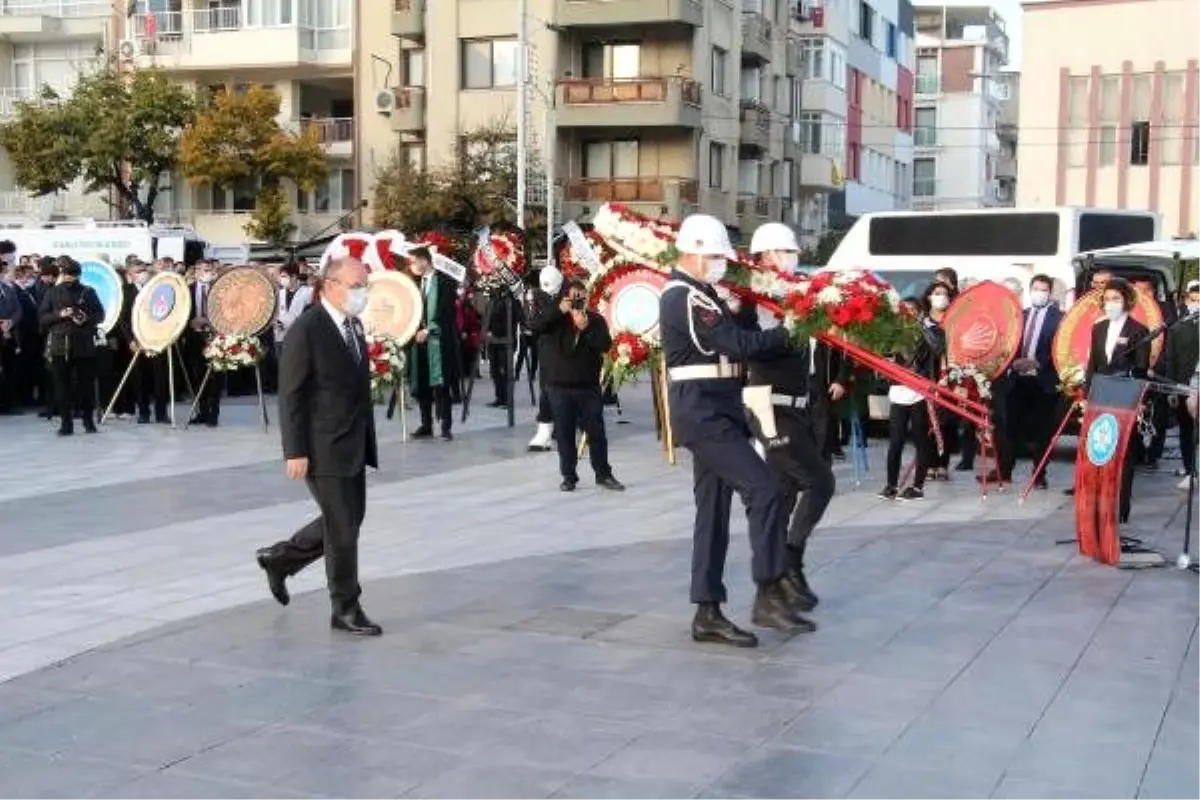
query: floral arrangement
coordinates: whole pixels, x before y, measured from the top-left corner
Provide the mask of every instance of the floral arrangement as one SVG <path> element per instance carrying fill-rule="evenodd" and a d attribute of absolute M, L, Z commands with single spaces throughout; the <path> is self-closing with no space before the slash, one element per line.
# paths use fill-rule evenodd
<path fill-rule="evenodd" d="M 613 336 L 613 341 L 609 351 L 605 358 L 603 369 L 606 379 L 610 380 L 614 391 L 618 391 L 624 384 L 635 380 L 642 371 L 649 368 L 658 349 L 657 344 L 645 338 L 629 332 L 619 332 Z"/>
<path fill-rule="evenodd" d="M 593 229 L 608 245 L 626 260 L 662 268 L 672 264 L 676 259 L 677 253 L 675 246 L 677 226 L 670 223 L 660 222 L 640 214 L 619 203 L 606 203 L 598 211 L 593 220 Z"/>
<path fill-rule="evenodd" d="M 505 231 L 491 232 L 488 237 L 491 253 L 481 246 L 477 246 L 473 253 L 471 262 L 477 274 L 476 289 L 487 294 L 508 289 L 504 275 L 506 270 L 519 278 L 525 274 L 527 264 L 524 254 L 523 243 L 518 233 Z"/>
<path fill-rule="evenodd" d="M 991 382 L 985 374 L 972 365 L 961 365 L 950 363 L 942 372 L 939 383 L 949 388 L 961 398 L 978 402 L 987 402 L 992 396 Z"/>
<path fill-rule="evenodd" d="M 589 299 L 589 307 L 601 315 L 607 315 L 608 305 L 611 300 L 613 286 L 619 281 L 626 276 L 651 269 L 639 263 L 623 263 L 609 269 L 598 277 L 591 285 Z"/>
<path fill-rule="evenodd" d="M 455 258 L 457 247 L 455 241 L 446 233 L 439 231 L 427 231 L 414 238 L 409 245 L 416 247 L 427 247 L 435 249 L 439 253 L 450 258 Z"/>
<path fill-rule="evenodd" d="M 601 264 L 600 276 L 606 274 L 614 268 L 628 264 L 629 260 L 608 244 L 606 240 L 592 228 L 583 232 L 586 239 L 591 245 Z M 593 275 L 576 253 L 572 244 L 568 240 L 558 249 L 557 260 L 558 267 L 565 280 L 579 279 L 586 280 L 593 280 Z"/>
<path fill-rule="evenodd" d="M 801 283 L 781 300 L 785 316 L 784 322 L 796 338 L 807 338 L 818 333 L 828 333 L 840 335 L 869 350 L 879 354 L 909 351 L 917 342 L 920 332 L 918 321 L 902 310 L 900 299 L 892 287 L 869 272 L 857 270 L 818 273 L 807 285 Z"/>
<path fill-rule="evenodd" d="M 382 399 L 383 395 L 402 381 L 405 365 L 403 349 L 394 337 L 378 334 L 371 334 L 366 337 L 366 351 L 370 366 L 371 384 L 372 393 L 376 400 Z"/>
<path fill-rule="evenodd" d="M 209 369 L 215 372 L 227 372 L 255 366 L 263 356 L 263 350 L 257 337 L 245 334 L 214 334 L 206 344 L 203 353 Z"/>
<path fill-rule="evenodd" d="M 1081 401 L 1085 395 L 1086 370 L 1072 361 L 1066 364 L 1060 375 L 1060 383 L 1058 387 L 1059 392 L 1072 401 Z"/>

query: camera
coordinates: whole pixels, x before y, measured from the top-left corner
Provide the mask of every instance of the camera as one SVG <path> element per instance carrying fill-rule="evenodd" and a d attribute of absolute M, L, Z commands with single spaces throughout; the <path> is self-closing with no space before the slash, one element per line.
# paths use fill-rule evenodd
<path fill-rule="evenodd" d="M 572 310 L 581 311 L 586 310 L 587 306 L 587 298 L 583 297 L 573 297 L 569 299 L 570 307 Z"/>

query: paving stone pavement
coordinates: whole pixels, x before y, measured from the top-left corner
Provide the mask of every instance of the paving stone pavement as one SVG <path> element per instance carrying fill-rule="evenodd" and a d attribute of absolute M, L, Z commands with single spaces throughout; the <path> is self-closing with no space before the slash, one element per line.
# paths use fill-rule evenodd
<path fill-rule="evenodd" d="M 669 468 L 653 440 L 645 398 L 633 392 L 621 424 L 611 424 L 613 464 L 631 489 L 618 497 L 590 489 L 559 496 L 553 455 L 525 454 L 529 409 L 514 432 L 503 426 L 503 412 L 479 408 L 454 443 L 400 443 L 397 423 L 384 424 L 383 470 L 372 477 L 362 553 L 365 604 L 388 633 L 374 642 L 332 635 L 319 568 L 298 577 L 286 610 L 269 601 L 251 552 L 297 528 L 314 510 L 301 488 L 282 479 L 276 436 L 253 426 L 253 407 L 233 405 L 219 430 L 174 431 L 115 423 L 100 436 L 61 441 L 28 417 L 0 420 L 0 708 L 0 796 L 177 797 L 1198 797 L 1197 578 L 1174 569 L 1134 572 L 1100 568 L 1054 542 L 1072 533 L 1069 500 L 1053 489 L 1019 505 L 1012 493 L 981 499 L 964 479 L 931 485 L 927 501 L 900 505 L 875 499 L 882 452 L 871 451 L 872 473 L 856 488 L 848 465 L 838 465 L 841 490 L 812 546 L 813 581 L 822 598 L 817 634 L 792 638 L 768 634 L 755 651 L 729 651 L 690 643 L 686 602 L 691 520 L 689 464 Z M 1174 557 L 1180 547 L 1181 499 L 1165 476 L 1138 476 L 1134 532 Z M 731 615 L 746 621 L 751 597 L 743 519 L 737 514 L 728 576 Z M 1054 469 L 1051 483 L 1066 485 L 1070 467 Z"/>

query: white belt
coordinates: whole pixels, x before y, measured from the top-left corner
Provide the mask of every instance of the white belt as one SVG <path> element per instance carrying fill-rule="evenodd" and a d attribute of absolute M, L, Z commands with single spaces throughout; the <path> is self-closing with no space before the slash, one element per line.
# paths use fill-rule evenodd
<path fill-rule="evenodd" d="M 671 381 L 709 380 L 714 379 L 736 379 L 742 377 L 742 367 L 738 364 L 704 364 L 673 367 L 668 369 L 668 375 Z"/>
<path fill-rule="evenodd" d="M 771 393 L 771 405 L 804 410 L 807 408 L 809 400 L 808 396 L 796 396 L 785 394 Z"/>

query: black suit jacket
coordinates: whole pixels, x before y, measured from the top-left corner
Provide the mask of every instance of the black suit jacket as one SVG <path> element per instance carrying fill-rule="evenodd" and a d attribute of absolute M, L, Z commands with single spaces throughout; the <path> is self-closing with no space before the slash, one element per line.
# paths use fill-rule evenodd
<path fill-rule="evenodd" d="M 357 333 L 361 362 L 357 362 L 337 324 L 321 303 L 317 302 L 304 311 L 290 329 L 284 341 L 279 368 L 278 389 L 279 416 L 284 455 L 287 459 L 305 457 L 309 459 L 309 475 L 316 477 L 355 477 L 367 466 L 378 468 L 374 412 L 366 347 L 361 331 Z"/>
<path fill-rule="evenodd" d="M 1060 308 L 1053 303 L 1046 307 L 1042 326 L 1038 339 L 1034 346 L 1033 357 L 1038 363 L 1037 378 L 1044 391 L 1055 394 L 1058 384 L 1058 375 L 1053 363 L 1052 354 L 1053 341 L 1064 315 Z M 1023 358 L 1025 354 L 1024 346 L 1025 326 L 1029 325 L 1030 316 L 1033 309 L 1028 308 L 1024 310 L 1022 334 L 1018 358 Z"/>
<path fill-rule="evenodd" d="M 1127 348 L 1137 339 L 1141 340 L 1149 330 L 1131 317 L 1127 317 L 1116 345 L 1113 351 L 1113 361 L 1109 360 L 1106 350 L 1106 342 L 1110 324 L 1109 320 L 1105 319 L 1095 324 L 1092 332 L 1091 345 L 1086 373 L 1086 380 L 1089 386 L 1094 375 L 1118 375 L 1127 373 L 1138 378 L 1145 378 L 1150 367 L 1150 356 L 1151 346 L 1149 341 L 1144 341 L 1131 351 Z"/>

